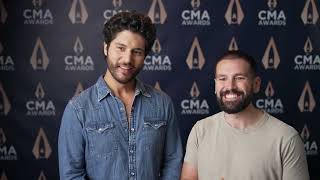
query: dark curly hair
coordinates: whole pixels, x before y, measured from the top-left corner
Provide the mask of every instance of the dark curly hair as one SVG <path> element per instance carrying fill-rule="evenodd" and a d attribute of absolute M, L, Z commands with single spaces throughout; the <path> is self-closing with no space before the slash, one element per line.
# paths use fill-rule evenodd
<path fill-rule="evenodd" d="M 117 34 L 118 33 L 124 30 L 128 30 L 132 32 L 140 34 L 145 40 L 146 44 L 145 51 L 145 55 L 147 55 L 151 49 L 152 46 L 156 37 L 156 30 L 155 25 L 154 25 L 149 17 L 143 14 L 133 11 L 129 11 L 131 12 L 122 12 L 118 13 L 115 15 L 108 21 L 104 24 L 103 35 L 104 33 L 104 40 L 107 45 L 110 45 L 111 41 L 115 39 Z"/>

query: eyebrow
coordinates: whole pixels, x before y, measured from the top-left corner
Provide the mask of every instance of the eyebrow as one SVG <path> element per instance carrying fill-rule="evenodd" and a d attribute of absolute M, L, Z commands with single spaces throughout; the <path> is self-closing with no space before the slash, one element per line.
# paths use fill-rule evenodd
<path fill-rule="evenodd" d="M 248 77 L 251 75 L 249 74 L 237 73 L 232 75 L 233 76 L 244 76 Z M 216 74 L 216 77 L 223 76 L 228 76 L 225 74 Z"/>
<path fill-rule="evenodd" d="M 116 45 L 121 46 L 127 47 L 125 44 L 117 42 L 115 42 Z M 141 48 L 134 48 L 131 50 L 136 50 L 143 51 L 144 53 L 145 49 Z"/>

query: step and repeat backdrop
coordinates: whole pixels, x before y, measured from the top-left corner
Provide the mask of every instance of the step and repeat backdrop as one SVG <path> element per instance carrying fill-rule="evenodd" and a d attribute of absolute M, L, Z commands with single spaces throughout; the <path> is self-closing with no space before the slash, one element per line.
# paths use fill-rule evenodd
<path fill-rule="evenodd" d="M 152 48 L 152 52 L 146 57 L 143 71 L 139 78 L 172 96 L 180 126 L 181 135 L 185 146 L 188 135 L 195 122 L 219 111 L 214 93 L 214 64 L 218 56 L 228 49 L 242 49 L 256 58 L 263 81 L 261 91 L 254 100 L 254 104 L 294 127 L 299 133 L 305 144 L 311 180 L 320 179 L 320 163 L 318 146 L 320 142 L 320 32 L 319 12 L 320 4 L 319 0 L 225 0 L 221 1 L 203 0 L 107 0 L 103 1 L 81 0 L 0 0 L 0 157 L 0 180 L 10 180 L 25 179 L 43 180 L 58 179 L 57 140 L 62 113 L 69 99 L 95 83 L 98 77 L 106 71 L 106 64 L 103 53 L 103 38 L 102 31 L 103 23 L 116 13 L 123 11 L 135 10 L 148 14 L 157 26 L 157 38 Z"/>

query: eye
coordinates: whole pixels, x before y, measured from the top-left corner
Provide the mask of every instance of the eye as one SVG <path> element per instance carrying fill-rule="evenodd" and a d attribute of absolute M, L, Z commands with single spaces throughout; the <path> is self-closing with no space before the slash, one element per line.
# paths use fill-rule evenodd
<path fill-rule="evenodd" d="M 235 79 L 237 81 L 242 81 L 248 79 L 244 76 L 236 76 Z"/>
<path fill-rule="evenodd" d="M 227 80 L 227 78 L 222 76 L 223 77 L 218 77 L 217 76 L 216 81 L 218 81 L 222 82 Z"/>
<path fill-rule="evenodd" d="M 134 55 L 139 56 L 145 55 L 143 54 L 145 53 L 141 50 L 135 50 L 133 51 Z"/>
<path fill-rule="evenodd" d="M 117 49 L 122 52 L 125 51 L 125 47 L 121 46 L 117 46 Z"/>

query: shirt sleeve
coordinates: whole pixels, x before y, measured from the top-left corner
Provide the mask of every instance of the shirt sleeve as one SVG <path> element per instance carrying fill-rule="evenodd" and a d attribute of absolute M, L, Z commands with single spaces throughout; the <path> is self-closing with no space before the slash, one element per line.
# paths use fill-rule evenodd
<path fill-rule="evenodd" d="M 199 145 L 198 141 L 197 128 L 198 123 L 195 125 L 194 125 L 188 137 L 186 148 L 186 152 L 185 154 L 184 161 L 190 164 L 195 168 L 199 167 L 198 166 L 198 149 Z"/>
<path fill-rule="evenodd" d="M 161 175 L 161 180 L 179 180 L 181 172 L 183 155 L 182 145 L 180 135 L 179 129 L 179 125 L 177 121 L 172 101 L 170 99 L 168 107 L 168 121 L 165 144 L 164 153 L 163 167 L 161 171 L 162 177 Z"/>
<path fill-rule="evenodd" d="M 82 180 L 86 179 L 85 164 L 85 141 L 83 137 L 83 126 L 80 122 L 77 116 L 76 110 L 73 106 L 72 102 L 69 102 L 65 109 L 62 119 L 60 129 L 59 131 L 58 146 L 59 172 L 61 180 Z"/>
<path fill-rule="evenodd" d="M 308 168 L 304 147 L 304 145 L 299 135 L 300 134 L 295 134 L 284 147 L 282 158 L 283 166 L 283 180 L 309 180 L 310 178 L 309 177 Z"/>

